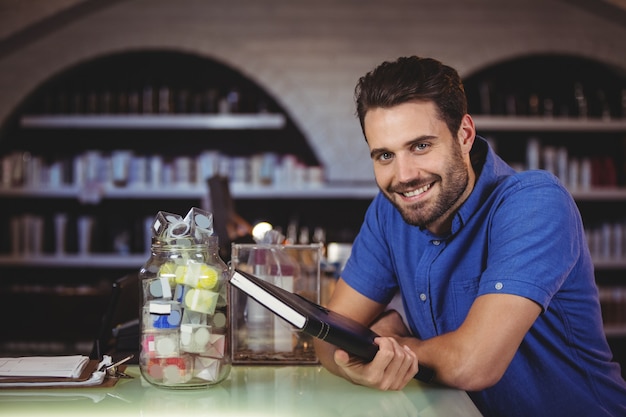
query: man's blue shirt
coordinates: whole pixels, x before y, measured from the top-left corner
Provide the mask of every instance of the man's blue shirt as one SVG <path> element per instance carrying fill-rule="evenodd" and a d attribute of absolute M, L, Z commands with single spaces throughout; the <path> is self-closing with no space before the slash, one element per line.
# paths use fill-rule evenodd
<path fill-rule="evenodd" d="M 400 290 L 409 326 L 417 338 L 426 339 L 455 330 L 461 325 L 476 297 L 486 294 L 501 293 L 518 295 L 533 300 L 544 310 L 527 334 L 502 379 L 493 388 L 468 393 L 485 416 L 626 416 L 626 384 L 620 375 L 619 366 L 611 361 L 611 353 L 604 335 L 592 261 L 588 249 L 578 208 L 568 192 L 554 176 L 544 171 L 516 172 L 497 156 L 482 138 L 477 137 L 471 154 L 480 160 L 476 165 L 477 179 L 473 191 L 454 217 L 451 232 L 448 236 L 435 236 L 424 229 L 406 224 L 397 210 L 380 192 L 369 207 L 362 227 L 354 243 L 351 256 L 342 273 L 342 278 L 357 291 L 377 302 L 386 303 Z M 498 317 L 492 319 L 497 326 Z"/>

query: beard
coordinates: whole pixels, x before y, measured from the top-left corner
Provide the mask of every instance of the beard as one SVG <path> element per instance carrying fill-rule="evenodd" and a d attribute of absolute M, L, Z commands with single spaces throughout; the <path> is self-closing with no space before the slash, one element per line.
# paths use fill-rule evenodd
<path fill-rule="evenodd" d="M 424 179 L 393 185 L 383 192 L 386 197 L 397 209 L 406 223 L 410 225 L 426 228 L 430 225 L 443 218 L 450 215 L 450 211 L 454 208 L 468 186 L 469 180 L 469 174 L 461 156 L 459 149 L 458 152 L 454 152 L 451 163 L 446 170 L 443 176 L 433 175 L 426 182 Z M 414 189 L 428 183 L 440 185 L 440 192 L 435 201 L 421 201 L 411 204 L 404 204 L 397 197 L 398 192 Z"/>

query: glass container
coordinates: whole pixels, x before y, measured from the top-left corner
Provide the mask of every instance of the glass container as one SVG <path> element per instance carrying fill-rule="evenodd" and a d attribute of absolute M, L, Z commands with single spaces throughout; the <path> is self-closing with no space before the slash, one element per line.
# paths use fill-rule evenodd
<path fill-rule="evenodd" d="M 229 343 L 228 293 L 227 286 L 230 271 L 218 254 L 219 248 L 217 236 L 209 235 L 213 227 L 201 229 L 211 217 L 195 209 L 190 222 L 175 215 L 158 215 L 153 226 L 154 234 L 150 257 L 140 271 L 139 276 L 141 283 L 140 317 L 141 339 L 139 362 L 141 374 L 145 380 L 156 386 L 179 389 L 208 387 L 224 380 L 230 373 L 231 363 Z"/>
<path fill-rule="evenodd" d="M 231 356 L 234 364 L 313 364 L 318 363 L 311 337 L 296 330 L 285 321 L 231 285 Z M 321 244 L 232 244 L 231 268 L 237 268 L 253 274 L 284 289 L 298 294 L 316 303 L 320 304 L 320 276 Z"/>

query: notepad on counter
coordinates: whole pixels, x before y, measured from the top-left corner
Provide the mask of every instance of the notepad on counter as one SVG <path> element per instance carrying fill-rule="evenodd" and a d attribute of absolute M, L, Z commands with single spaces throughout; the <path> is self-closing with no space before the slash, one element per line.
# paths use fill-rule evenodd
<path fill-rule="evenodd" d="M 71 355 L 67 356 L 44 356 L 14 357 L 6 357 L 0 358 L 0 380 L 5 378 L 28 377 L 36 378 L 41 377 L 76 378 L 80 377 L 83 371 L 89 362 L 89 357 L 81 355 Z"/>
<path fill-rule="evenodd" d="M 0 358 L 0 389 L 65 388 L 111 387 L 118 381 L 119 377 L 107 377 L 107 366 L 112 366 L 112 356 L 104 355 L 102 360 L 90 359 L 86 356 L 75 355 L 73 356 L 43 356 Z M 121 365 L 118 370 L 123 371 L 126 365 Z"/>

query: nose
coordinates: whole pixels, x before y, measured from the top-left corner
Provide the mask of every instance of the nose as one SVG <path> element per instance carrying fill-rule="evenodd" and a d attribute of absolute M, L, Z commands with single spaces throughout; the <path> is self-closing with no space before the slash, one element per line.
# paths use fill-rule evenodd
<path fill-rule="evenodd" d="M 418 177 L 419 168 L 414 159 L 407 155 L 403 154 L 398 154 L 400 155 L 396 155 L 395 164 L 395 168 L 396 178 L 398 182 L 402 182 L 404 183 L 412 181 Z"/>

